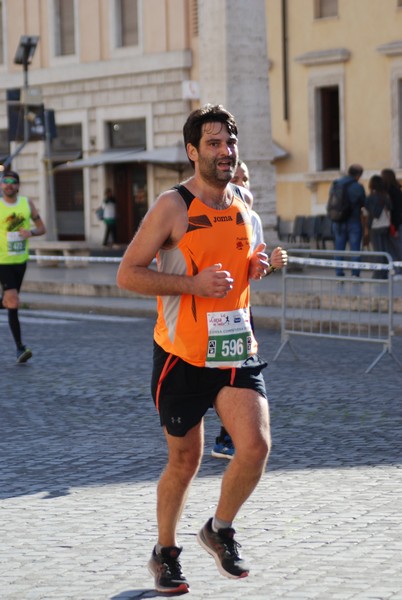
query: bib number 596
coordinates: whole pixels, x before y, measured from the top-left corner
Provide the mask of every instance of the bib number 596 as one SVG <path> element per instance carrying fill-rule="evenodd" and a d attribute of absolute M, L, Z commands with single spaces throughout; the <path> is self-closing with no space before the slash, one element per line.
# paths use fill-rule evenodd
<path fill-rule="evenodd" d="M 238 338 L 236 339 L 224 340 L 222 343 L 222 357 L 229 357 L 242 356 L 244 349 L 244 343 L 242 338 Z"/>

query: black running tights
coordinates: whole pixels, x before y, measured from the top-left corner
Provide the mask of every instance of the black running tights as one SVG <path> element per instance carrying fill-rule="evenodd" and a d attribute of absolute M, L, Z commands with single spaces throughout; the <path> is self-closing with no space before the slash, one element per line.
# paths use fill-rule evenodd
<path fill-rule="evenodd" d="M 18 314 L 18 309 L 8 309 L 8 320 L 10 329 L 16 344 L 18 350 L 22 346 L 21 335 L 21 331 L 19 319 Z"/>

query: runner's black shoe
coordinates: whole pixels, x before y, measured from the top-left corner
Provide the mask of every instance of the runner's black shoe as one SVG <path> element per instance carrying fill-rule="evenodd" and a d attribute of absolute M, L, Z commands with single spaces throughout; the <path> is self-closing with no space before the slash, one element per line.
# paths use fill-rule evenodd
<path fill-rule="evenodd" d="M 189 584 L 182 572 L 180 563 L 178 559 L 182 549 L 174 546 L 162 548 L 160 553 L 156 553 L 155 548 L 148 563 L 148 568 L 150 572 L 154 577 L 155 581 L 155 589 L 160 592 L 175 593 L 185 593 L 189 591 Z"/>
<path fill-rule="evenodd" d="M 16 359 L 17 364 L 22 364 L 28 361 L 32 356 L 32 351 L 24 346 L 23 346 L 17 350 L 16 354 L 17 360 Z"/>
<path fill-rule="evenodd" d="M 197 538 L 198 542 L 207 552 L 213 556 L 217 565 L 219 572 L 223 575 L 232 579 L 243 578 L 249 575 L 249 568 L 241 557 L 238 550 L 240 544 L 234 540 L 235 529 L 231 528 L 221 529 L 216 533 L 212 530 L 212 517 L 198 533 Z"/>

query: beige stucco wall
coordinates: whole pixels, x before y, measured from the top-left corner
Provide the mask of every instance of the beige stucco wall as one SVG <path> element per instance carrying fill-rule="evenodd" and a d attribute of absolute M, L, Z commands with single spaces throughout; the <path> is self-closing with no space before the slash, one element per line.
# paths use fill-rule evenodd
<path fill-rule="evenodd" d="M 142 34 L 142 46 L 144 54 L 182 50 L 189 47 L 188 17 L 189 5 L 188 0 L 147 0 L 140 3 L 144 27 Z M 32 69 L 49 67 L 52 61 L 51 52 L 51 41 L 49 35 L 51 31 L 51 2 L 47 0 L 7 0 L 6 5 L 7 22 L 11 25 L 7 28 L 7 43 L 8 71 L 18 72 L 20 67 L 12 63 L 21 34 L 36 35 L 40 32 L 40 42 L 32 64 Z M 63 58 L 58 60 L 65 62 L 79 62 L 83 63 L 109 59 L 113 58 L 112 37 L 112 5 L 110 0 L 86 0 L 77 3 L 79 28 L 79 59 Z"/>
<path fill-rule="evenodd" d="M 353 162 L 360 162 L 366 168 L 362 181 L 366 188 L 368 177 L 386 167 L 394 168 L 401 177 L 402 172 L 395 160 L 395 117 L 392 113 L 392 82 L 394 70 L 402 68 L 402 55 L 386 56 L 377 49 L 381 46 L 402 39 L 402 10 L 396 6 L 396 2 L 382 2 L 378 0 L 339 0 L 339 17 L 314 20 L 313 2 L 287 2 L 288 12 L 289 120 L 283 119 L 283 82 L 281 1 L 267 0 L 268 54 L 271 61 L 270 80 L 273 138 L 289 152 L 289 157 L 277 162 L 277 212 L 286 219 L 296 214 L 324 214 L 329 181 L 336 176 L 337 172 L 317 173 L 312 160 L 313 131 L 312 122 L 311 90 L 314 82 L 338 80 L 342 84 L 344 146 L 342 156 L 344 169 Z M 351 53 L 347 61 L 308 66 L 297 62 L 296 58 L 309 52 L 344 48 Z"/>

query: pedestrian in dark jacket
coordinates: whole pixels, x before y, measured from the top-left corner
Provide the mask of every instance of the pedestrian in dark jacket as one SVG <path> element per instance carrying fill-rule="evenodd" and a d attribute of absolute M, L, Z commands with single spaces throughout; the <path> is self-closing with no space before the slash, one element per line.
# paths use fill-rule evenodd
<path fill-rule="evenodd" d="M 385 184 L 386 190 L 391 198 L 391 219 L 390 242 L 390 252 L 394 261 L 402 261 L 402 192 L 401 185 L 396 178 L 395 172 L 391 169 L 383 169 L 380 173 Z M 399 274 L 402 274 L 402 267 L 398 267 L 394 270 Z"/>
<path fill-rule="evenodd" d="M 351 206 L 351 212 L 349 218 L 343 222 L 334 222 L 332 226 L 335 239 L 335 249 L 341 251 L 345 251 L 348 242 L 351 251 L 360 251 L 362 242 L 363 233 L 362 214 L 362 210 L 365 200 L 365 192 L 364 187 L 358 182 L 363 173 L 363 167 L 357 164 L 352 164 L 348 170 L 348 174 L 339 180 L 339 184 L 346 184 L 350 182 L 346 189 Z M 345 274 L 343 268 L 340 267 L 336 269 L 336 275 L 342 278 Z M 357 269 L 352 269 L 352 276 L 358 277 L 361 272 Z M 359 258 L 354 258 L 355 262 Z"/>
<path fill-rule="evenodd" d="M 375 175 L 370 178 L 369 185 L 369 194 L 366 199 L 365 204 L 365 208 L 367 212 L 370 241 L 372 248 L 375 252 L 385 252 L 390 253 L 390 234 L 389 234 L 391 219 L 391 200 L 386 190 L 385 183 L 380 175 Z M 383 270 L 373 272 L 373 278 L 387 279 L 389 271 Z M 385 257 L 378 262 L 387 262 Z"/>

